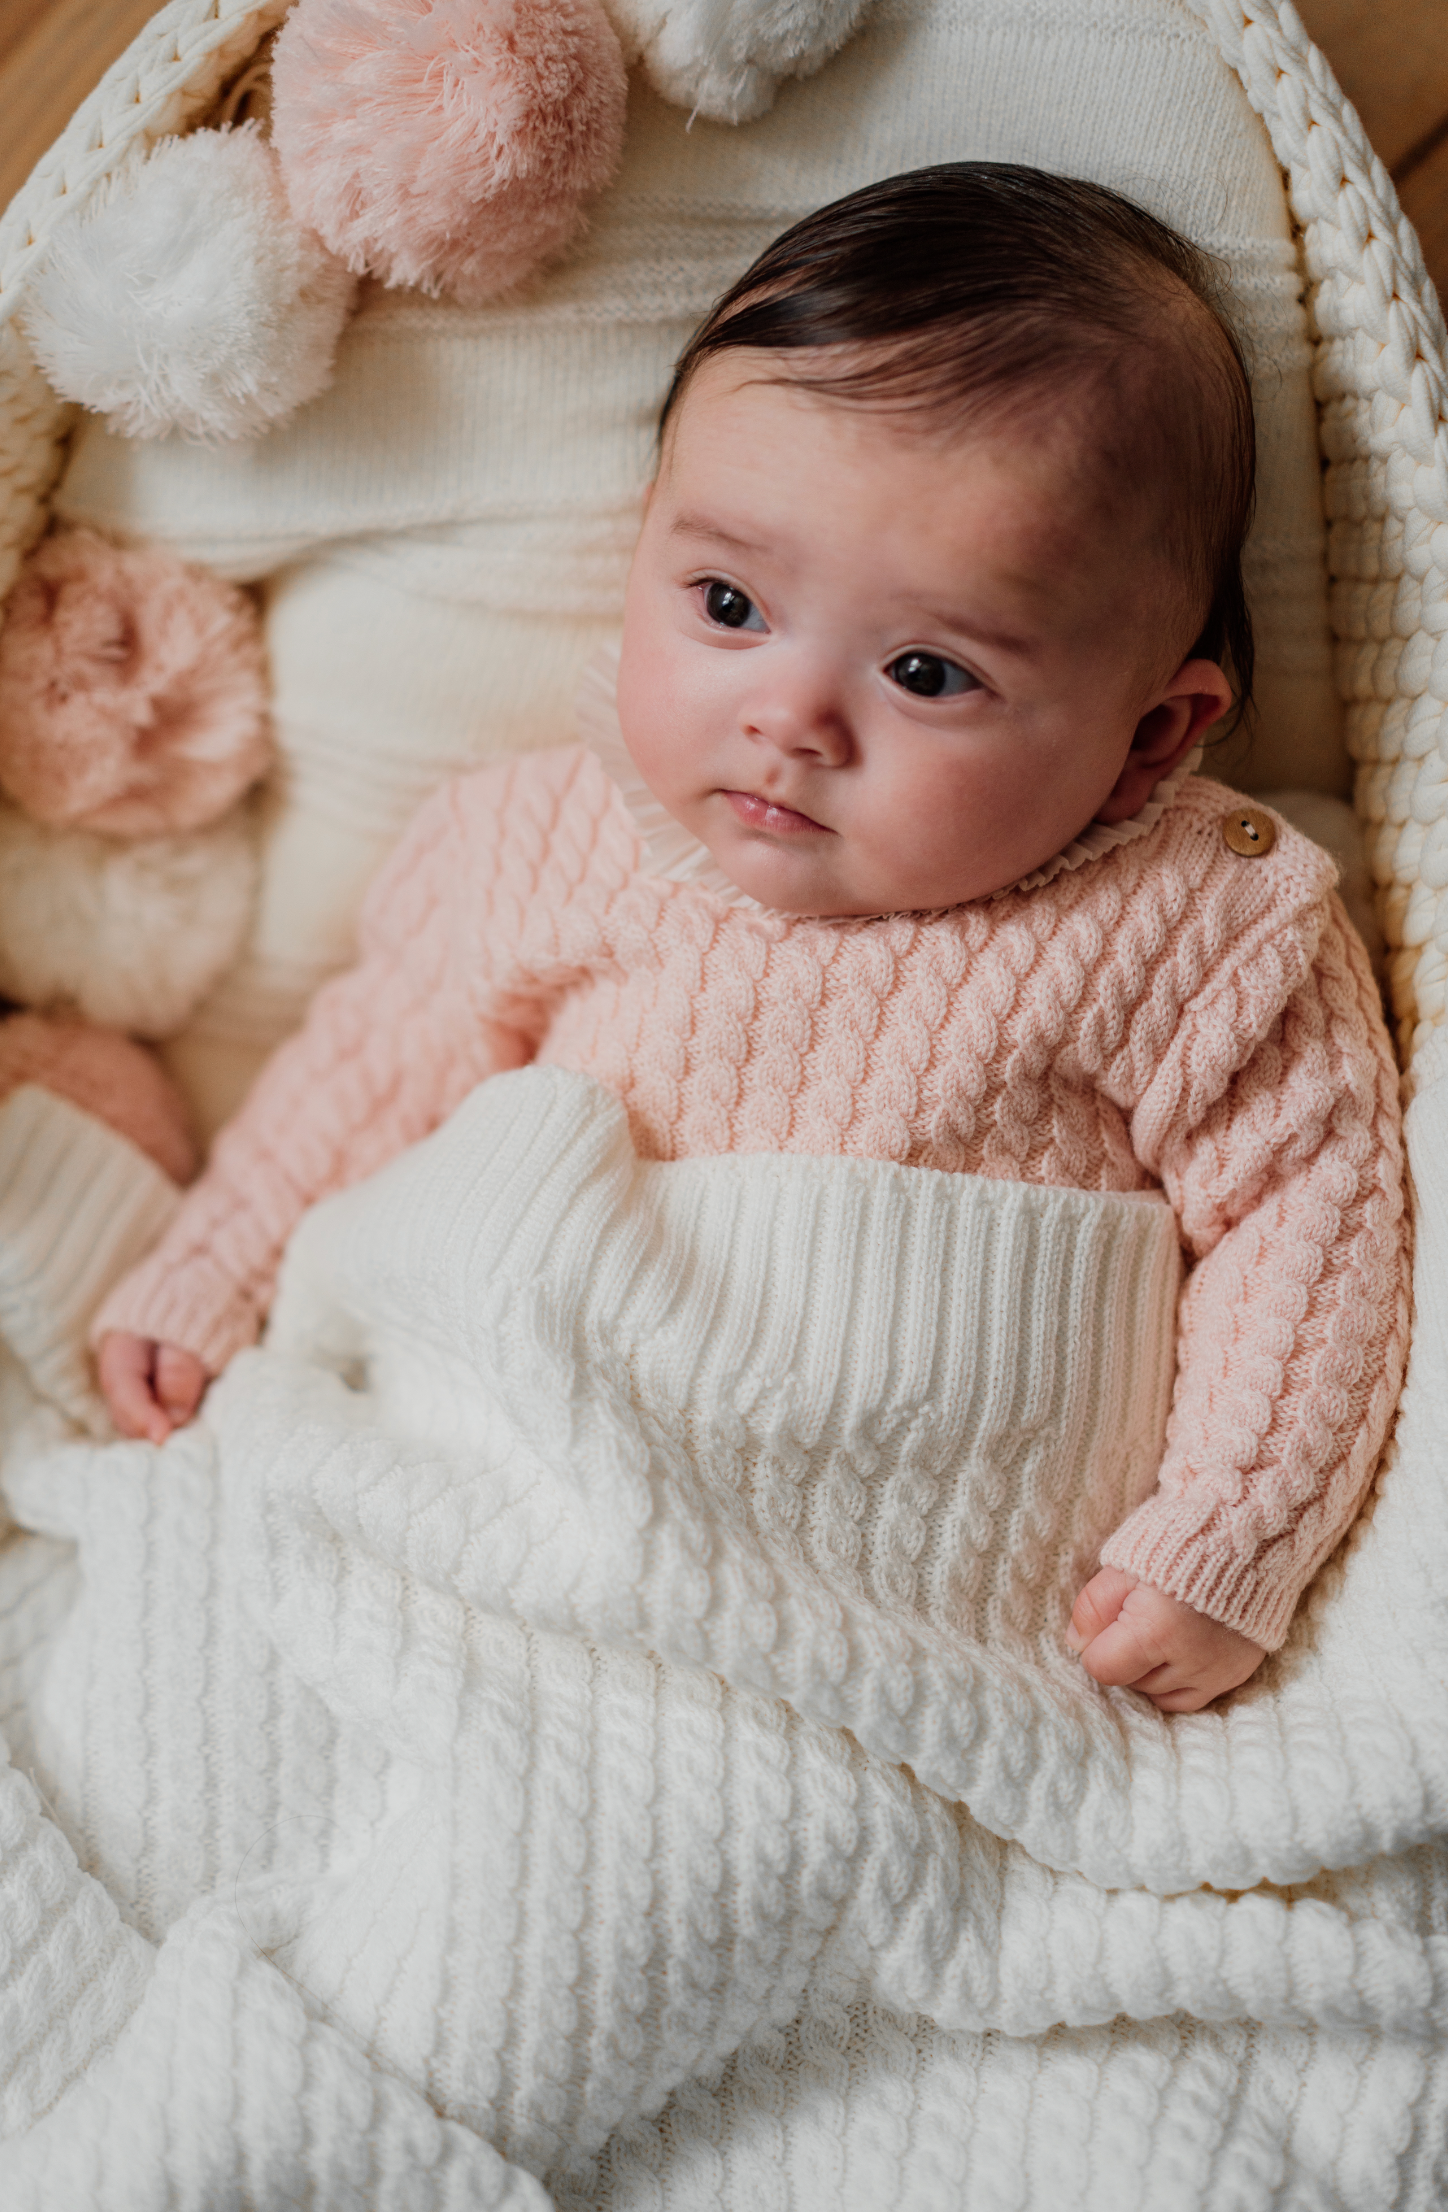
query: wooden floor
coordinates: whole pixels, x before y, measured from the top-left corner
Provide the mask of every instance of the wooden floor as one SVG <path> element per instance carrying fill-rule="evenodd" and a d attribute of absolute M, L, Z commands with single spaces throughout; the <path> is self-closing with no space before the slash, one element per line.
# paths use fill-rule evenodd
<path fill-rule="evenodd" d="M 1362 116 L 1371 139 L 1396 180 L 1407 212 L 1416 224 L 1441 295 L 1448 295 L 1448 0 L 1298 0 L 1299 10 Z M 0 206 L 8 200 L 79 102 L 155 9 L 155 0 L 0 0 Z"/>
<path fill-rule="evenodd" d="M 1448 0 L 1296 0 L 1301 15 L 1356 107 L 1374 146 L 1395 180 L 1406 213 L 1417 227 L 1440 298 L 1448 298 Z"/>

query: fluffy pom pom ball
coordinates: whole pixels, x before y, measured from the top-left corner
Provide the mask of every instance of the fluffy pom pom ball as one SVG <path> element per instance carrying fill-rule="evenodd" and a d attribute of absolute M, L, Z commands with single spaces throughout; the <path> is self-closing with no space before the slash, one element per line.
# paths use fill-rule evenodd
<path fill-rule="evenodd" d="M 108 417 L 130 437 L 151 438 L 175 430 L 199 441 L 246 439 L 276 425 L 328 386 L 338 338 L 354 299 L 355 281 L 289 207 L 274 154 L 253 126 L 160 141 L 146 158 L 108 182 L 78 219 L 62 227 L 30 286 L 22 323 L 37 364 L 58 393 Z"/>
<path fill-rule="evenodd" d="M 0 632 L 0 788 L 42 822 L 132 839 L 192 830 L 220 815 L 268 767 L 270 749 L 265 667 L 259 621 L 251 603 L 240 590 L 155 548 L 119 549 L 85 530 L 62 531 L 41 544 L 12 592 Z"/>
<path fill-rule="evenodd" d="M 154 1039 L 170 1037 L 180 1029 L 241 951 L 254 908 L 259 871 L 256 829 L 245 808 L 192 835 L 123 843 L 82 831 L 50 828 L 0 803 L 0 995 L 25 1006 L 77 1011 L 93 1022 Z"/>
<path fill-rule="evenodd" d="M 584 201 L 611 181 L 622 151 L 627 79 L 620 46 L 598 0 L 299 0 L 276 41 L 273 75 L 273 133 L 294 210 L 350 268 L 474 305 L 512 288 L 567 246 L 582 227 Z"/>
<path fill-rule="evenodd" d="M 715 121 L 733 124 L 755 119 L 772 105 L 781 78 L 812 75 L 854 32 L 869 0 L 753 0 L 749 6 L 721 0 L 603 0 L 630 63 L 641 60 L 654 87 L 668 100 Z"/>

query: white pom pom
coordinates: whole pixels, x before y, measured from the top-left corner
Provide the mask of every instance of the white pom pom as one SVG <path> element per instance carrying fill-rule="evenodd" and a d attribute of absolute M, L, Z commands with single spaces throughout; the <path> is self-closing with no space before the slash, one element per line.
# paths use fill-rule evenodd
<path fill-rule="evenodd" d="M 124 844 L 84 831 L 48 828 L 6 804 L 0 809 L 0 994 L 31 1007 L 73 1009 L 94 1022 L 155 1039 L 173 1034 L 237 956 L 249 923 L 257 886 L 255 828 L 246 809 L 193 834 Z"/>
<path fill-rule="evenodd" d="M 651 83 L 664 98 L 710 120 L 735 124 L 756 118 L 771 107 L 781 78 L 810 76 L 852 35 L 870 0 L 602 0 L 629 63 L 641 60 Z"/>
<path fill-rule="evenodd" d="M 330 380 L 336 343 L 352 304 L 356 281 L 290 213 L 273 151 L 252 126 L 160 141 L 147 158 L 111 179 L 77 219 L 62 227 L 30 287 L 22 322 L 36 361 L 58 394 L 105 415 L 130 436 L 150 439 L 174 430 L 201 441 L 251 437 L 273 426 L 323 390 Z"/>

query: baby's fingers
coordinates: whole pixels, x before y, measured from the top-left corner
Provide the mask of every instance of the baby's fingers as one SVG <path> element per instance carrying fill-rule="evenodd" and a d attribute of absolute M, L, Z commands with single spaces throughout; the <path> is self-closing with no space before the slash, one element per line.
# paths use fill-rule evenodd
<path fill-rule="evenodd" d="M 1146 1679 L 1161 1673 L 1165 1677 L 1169 1652 L 1150 1626 L 1124 1612 L 1080 1650 L 1081 1665 L 1097 1681 L 1105 1686 L 1148 1688 Z M 1149 1686 L 1154 1691 L 1158 1685 L 1153 1681 Z M 1164 1678 L 1161 1687 L 1169 1686 Z"/>
<path fill-rule="evenodd" d="M 207 1372 L 197 1357 L 181 1347 L 163 1343 L 157 1346 L 154 1369 L 154 1393 L 163 1410 L 175 1426 L 184 1426 L 195 1414 L 207 1382 Z"/>
<path fill-rule="evenodd" d="M 1265 1655 L 1263 1648 L 1236 1631 L 1123 1571 L 1106 1568 L 1093 1577 L 1078 1597 L 1067 1642 L 1079 1654 L 1084 1670 L 1103 1686 L 1132 1688 L 1166 1712 L 1195 1712 L 1248 1679 Z"/>
<path fill-rule="evenodd" d="M 124 1435 L 162 1443 L 170 1432 L 171 1421 L 157 1402 L 153 1386 L 153 1369 L 157 1347 L 153 1342 L 127 1332 L 113 1331 L 102 1337 L 96 1362 L 101 1388 L 114 1421 Z"/>
<path fill-rule="evenodd" d="M 1100 1569 L 1082 1589 L 1076 1599 L 1066 1640 L 1067 1648 L 1078 1654 L 1117 1619 L 1128 1594 L 1138 1586 L 1138 1577 L 1124 1570 L 1106 1567 Z"/>

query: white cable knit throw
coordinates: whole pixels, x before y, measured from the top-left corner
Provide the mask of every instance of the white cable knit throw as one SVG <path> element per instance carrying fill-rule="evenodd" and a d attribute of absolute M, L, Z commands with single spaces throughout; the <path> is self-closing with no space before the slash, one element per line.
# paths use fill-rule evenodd
<path fill-rule="evenodd" d="M 197 1425 L 162 1450 L 67 1441 L 12 1369 L 3 1391 L 8 1499 L 30 1535 L 0 1552 L 0 1685 L 13 1769 L 1 1777 L 0 2197 L 7 2209 L 222 2204 L 358 2206 L 475 2205 L 984 2212 L 1014 2204 L 1163 2212 L 1264 2205 L 1430 2206 L 1434 2145 L 1410 2120 L 1441 2070 L 1448 1953 L 1434 1926 L 1448 1703 L 1438 1665 L 1448 1553 L 1435 1520 L 1448 1219 L 1427 1218 L 1415 1370 L 1382 1492 L 1275 1658 L 1225 1712 L 1165 1719 L 1125 1693 L 1100 1693 L 1059 1651 L 1065 1605 L 1100 1533 L 1152 1474 L 1169 1372 L 1176 1245 L 1160 1205 L 849 1161 L 761 1156 L 638 1163 L 616 1100 L 583 1077 L 535 1068 L 485 1084 L 431 1141 L 310 1215 L 292 1244 L 270 1344 L 235 1361 Z M 1448 1139 L 1448 1064 L 1412 1109 L 1419 1158 Z"/>

